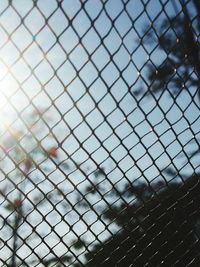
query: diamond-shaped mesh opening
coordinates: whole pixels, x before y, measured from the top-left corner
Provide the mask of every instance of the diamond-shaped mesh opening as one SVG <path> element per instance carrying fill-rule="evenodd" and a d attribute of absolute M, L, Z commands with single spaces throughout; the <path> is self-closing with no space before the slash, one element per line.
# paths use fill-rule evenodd
<path fill-rule="evenodd" d="M 143 0 L 0 0 L 0 226 L 0 266 L 16 267 L 21 266 L 55 267 L 68 266 L 77 267 L 116 266 L 199 266 L 200 215 L 199 150 L 200 63 L 200 5 L 198 0 L 157 0 L 153 1 Z"/>

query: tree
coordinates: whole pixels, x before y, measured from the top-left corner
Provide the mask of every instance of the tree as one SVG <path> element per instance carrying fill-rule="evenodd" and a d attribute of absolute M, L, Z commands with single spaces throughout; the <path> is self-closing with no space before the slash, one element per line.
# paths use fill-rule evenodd
<path fill-rule="evenodd" d="M 37 187 L 37 182 L 32 179 L 31 172 L 37 168 L 38 157 L 42 161 L 50 157 L 56 158 L 56 154 L 52 152 L 53 147 L 50 149 L 44 147 L 39 140 L 39 133 L 44 131 L 45 122 L 41 120 L 40 111 L 32 111 L 20 124 L 13 126 L 7 125 L 1 129 L 1 168 L 2 172 L 1 177 L 1 190 L 0 194 L 1 200 L 1 216 L 3 224 L 1 230 L 1 241 L 4 245 L 9 247 L 12 255 L 6 259 L 2 257 L 2 261 L 8 266 L 14 267 L 19 265 L 19 262 L 25 264 L 22 257 L 18 256 L 18 252 L 23 246 L 30 248 L 28 240 L 31 235 L 30 230 L 26 233 L 27 226 L 22 226 L 28 221 L 27 216 L 30 216 L 30 211 L 39 206 L 41 202 L 45 203 L 43 192 L 39 190 L 32 195 L 32 197 L 28 196 L 34 191 L 34 187 Z M 53 138 L 47 135 L 49 146 L 52 146 L 53 142 Z M 19 229 L 23 228 L 23 234 L 19 234 Z M 30 227 L 32 222 L 28 222 Z M 5 258 L 7 253 L 3 253 Z M 30 186 L 32 186 L 32 190 L 30 190 Z M 7 241 L 12 239 L 12 242 Z M 9 246 L 8 243 L 12 243 Z"/>
<path fill-rule="evenodd" d="M 65 173 L 67 184 L 73 189 L 61 189 L 59 181 L 50 181 L 46 178 L 51 171 L 49 166 L 52 160 L 58 168 L 62 168 L 58 161 L 57 148 L 54 144 L 54 138 L 48 141 L 51 145 L 47 148 L 40 144 L 43 138 L 34 138 L 44 132 L 41 128 L 36 135 L 29 132 L 25 126 L 25 131 L 18 130 L 10 133 L 9 142 L 9 146 L 2 147 L 2 157 L 4 166 L 10 166 L 10 169 L 4 172 L 6 178 L 1 193 L 2 205 L 4 209 L 2 216 L 4 228 L 9 229 L 3 236 L 2 240 L 6 245 L 12 238 L 11 253 L 9 260 L 5 260 L 4 264 L 13 267 L 24 264 L 26 266 L 40 262 L 45 266 L 61 266 L 65 263 L 73 264 L 73 260 L 78 250 L 85 248 L 87 263 L 74 265 L 101 266 L 153 266 L 162 265 L 169 266 L 176 264 L 183 266 L 190 264 L 199 266 L 199 260 L 197 256 L 199 233 L 198 223 L 199 219 L 198 209 L 199 205 L 199 175 L 189 177 L 181 183 L 175 181 L 170 184 L 164 184 L 159 181 L 153 186 L 148 182 L 135 184 L 134 180 L 125 183 L 121 189 L 116 185 L 111 184 L 112 189 L 108 195 L 102 181 L 110 182 L 103 169 L 97 170 L 96 179 L 90 179 L 88 173 L 83 171 L 78 163 L 74 163 L 76 169 L 85 175 L 84 185 L 81 190 L 78 182 L 69 181 L 69 174 Z M 178 15 L 170 20 L 166 20 L 155 31 L 151 28 L 145 32 L 146 38 L 152 44 L 155 37 L 155 44 L 165 53 L 162 63 L 158 65 L 150 60 L 146 70 L 149 88 L 132 93 L 150 95 L 155 98 L 160 94 L 167 91 L 175 99 L 186 89 L 194 100 L 196 92 L 199 95 L 199 47 L 196 41 L 197 33 L 200 29 L 198 16 L 196 22 L 191 18 L 192 14 L 182 0 L 183 14 Z M 33 255 L 34 251 L 29 244 L 28 239 L 33 239 L 32 233 L 28 232 L 22 236 L 18 233 L 21 227 L 25 228 L 23 224 L 28 222 L 28 218 L 33 211 L 29 224 L 34 232 L 40 238 L 36 230 L 39 223 L 32 223 L 39 215 L 33 218 L 39 206 L 44 210 L 46 205 L 51 202 L 54 210 L 62 220 L 69 209 L 65 206 L 63 212 L 56 208 L 64 200 L 70 210 L 75 209 L 82 221 L 86 210 L 91 210 L 104 224 L 107 229 L 111 223 L 118 225 L 118 230 L 113 237 L 105 241 L 97 240 L 98 244 L 90 246 L 82 234 L 65 246 L 66 251 L 60 257 L 55 254 L 43 257 L 37 252 L 37 259 L 24 259 L 18 253 L 20 247 L 26 246 Z M 38 165 L 44 176 L 38 182 L 32 181 L 38 178 L 34 171 Z M 196 14 L 200 14 L 198 1 L 193 0 Z M 74 201 L 70 202 L 67 198 L 73 190 Z M 40 192 L 39 184 L 49 182 L 48 188 L 44 185 Z M 42 116 L 38 115 L 36 121 L 28 128 L 32 128 Z M 52 231 L 56 225 L 47 221 Z M 66 164 L 64 168 L 68 170 L 74 168 Z M 68 223 L 71 232 L 74 224 Z M 93 228 L 88 223 L 87 228 Z M 46 221 L 47 213 L 43 217 Z M 41 240 L 45 240 L 45 233 Z M 100 198 L 99 205 L 96 204 Z"/>
<path fill-rule="evenodd" d="M 178 2 L 172 2 L 176 13 L 176 15 L 172 17 L 167 16 L 162 20 L 158 19 L 152 22 L 150 26 L 145 27 L 142 40 L 139 40 L 142 45 L 148 53 L 149 59 L 145 66 L 145 73 L 143 79 L 145 82 L 141 87 L 132 89 L 133 95 L 138 102 L 149 97 L 152 97 L 158 105 L 158 107 L 163 114 L 164 119 L 168 117 L 168 112 L 176 112 L 176 110 L 181 111 L 183 115 L 181 119 L 185 120 L 195 138 L 189 142 L 192 145 L 196 145 L 197 149 L 192 146 L 191 150 L 186 152 L 187 156 L 183 155 L 186 159 L 186 161 L 195 159 L 193 158 L 199 155 L 199 145 L 198 128 L 197 131 L 197 135 L 191 126 L 198 120 L 198 110 L 200 106 L 200 46 L 199 42 L 200 26 L 200 2 L 196 0 L 187 1 L 181 0 Z M 164 98 L 168 103 L 163 109 L 161 102 Z M 192 121 L 187 117 L 191 118 L 191 114 L 195 114 Z M 155 51 L 158 56 L 154 55 Z M 179 3 L 179 7 L 175 6 Z M 168 100 L 166 97 L 168 94 Z"/>
<path fill-rule="evenodd" d="M 142 43 L 145 47 L 149 45 L 151 48 L 150 57 L 155 49 L 160 53 L 161 62 L 158 63 L 150 60 L 146 68 L 148 86 L 147 90 L 140 89 L 135 91 L 138 94 L 155 95 L 159 92 L 162 93 L 167 90 L 171 96 L 181 94 L 184 88 L 193 95 L 195 91 L 199 95 L 200 60 L 200 49 L 198 39 L 200 28 L 200 4 L 198 0 L 194 0 L 187 3 L 181 0 L 180 2 L 182 10 L 173 17 L 164 19 L 159 26 L 155 23 L 145 29 Z M 191 12 L 191 6 L 193 2 L 193 8 Z"/>
<path fill-rule="evenodd" d="M 199 242 L 200 234 L 200 229 L 199 225 L 200 217 L 199 207 L 200 203 L 200 184 L 199 176 L 195 175 L 180 183 L 174 181 L 167 185 L 159 181 L 155 183 L 154 187 L 141 182 L 136 185 L 126 185 L 120 193 L 121 198 L 129 199 L 131 204 L 127 203 L 123 203 L 110 208 L 104 216 L 109 222 L 115 221 L 119 227 L 119 231 L 112 237 L 101 243 L 95 245 L 86 255 L 87 262 L 85 266 L 142 266 L 190 266 L 199 266 L 200 262 L 199 253 L 200 246 Z"/>
<path fill-rule="evenodd" d="M 5 266 L 11 267 L 24 266 L 34 266 L 39 263 L 46 267 L 51 266 L 61 267 L 64 264 L 70 264 L 75 266 L 75 262 L 81 263 L 77 256 L 87 250 L 85 243 L 85 239 L 88 235 L 81 236 L 80 231 L 72 229 L 77 225 L 81 228 L 85 227 L 87 221 L 83 216 L 90 210 L 90 217 L 94 216 L 94 220 L 98 215 L 93 207 L 92 200 L 90 196 L 91 190 L 95 185 L 96 180 L 100 181 L 105 178 L 104 169 L 100 167 L 92 168 L 88 166 L 83 167 L 73 159 L 69 158 L 63 158 L 59 152 L 60 147 L 57 140 L 58 136 L 52 134 L 48 127 L 51 122 L 48 112 L 40 110 L 36 110 L 28 114 L 13 125 L 12 123 L 2 128 L 0 133 L 1 141 L 0 151 L 1 185 L 0 197 L 1 205 L 1 242 L 5 251 L 1 260 Z M 67 232 L 60 238 L 60 232 L 63 232 L 63 226 Z M 48 248 L 47 256 L 43 253 L 46 248 Z M 55 247 L 59 248 L 58 252 L 54 252 Z M 59 224 L 63 225 L 59 229 Z"/>
<path fill-rule="evenodd" d="M 121 199 L 120 203 L 108 206 L 103 218 L 109 223 L 117 222 L 119 232 L 114 235 L 103 242 L 98 242 L 86 255 L 86 266 L 182 266 L 199 266 L 200 262 L 199 253 L 199 239 L 200 230 L 199 223 L 200 219 L 199 208 L 200 203 L 199 194 L 200 190 L 199 179 L 199 174 L 194 174 L 185 178 L 179 177 L 182 181 L 176 179 L 177 175 L 172 175 L 173 181 L 169 183 L 162 184 L 159 179 L 153 186 L 147 181 L 146 183 L 140 182 L 134 186 L 134 180 L 124 186 L 123 191 L 116 187 L 112 191 L 113 197 L 117 195 Z M 145 28 L 143 37 L 140 41 L 149 53 L 150 58 L 145 70 L 146 76 L 142 77 L 144 78 L 147 86 L 137 89 L 133 88 L 133 94 L 138 102 L 143 98 L 150 96 L 158 103 L 161 97 L 167 92 L 174 101 L 173 105 L 177 103 L 177 99 L 187 92 L 191 96 L 191 101 L 198 109 L 200 98 L 199 82 L 200 80 L 200 49 L 198 39 L 200 31 L 200 2 L 197 0 L 191 1 L 180 1 L 182 12 L 178 9 L 176 15 L 170 18 L 168 17 L 157 26 L 154 20 L 149 28 Z M 186 155 L 188 161 L 199 153 L 199 147 Z M 160 62 L 154 62 L 151 56 L 155 50 L 158 51 Z M 167 168 L 168 172 L 174 173 L 172 169 Z M 188 106 L 182 110 L 184 113 Z M 194 6 L 191 10 L 189 5 Z M 195 142 L 199 141 L 195 137 Z"/>
<path fill-rule="evenodd" d="M 13 267 L 22 266 L 29 266 L 40 263 L 46 266 L 59 266 L 64 262 L 71 262 L 75 255 L 69 250 L 74 240 L 70 239 L 68 244 L 65 244 L 65 248 L 64 253 L 58 254 L 54 253 L 55 242 L 51 241 L 48 243 L 44 240 L 48 238 L 49 228 L 52 233 L 54 228 L 58 223 L 60 217 L 64 217 L 71 210 L 72 204 L 66 197 L 69 193 L 67 187 L 61 187 L 63 181 L 58 177 L 58 173 L 52 176 L 56 165 L 58 169 L 64 173 L 65 177 L 65 184 L 72 187 L 73 181 L 67 180 L 68 174 L 74 167 L 68 165 L 67 160 L 60 158 L 58 154 L 59 147 L 57 144 L 56 137 L 51 134 L 47 126 L 50 121 L 48 114 L 44 111 L 40 110 L 33 111 L 14 125 L 9 125 L 1 129 L 1 189 L 0 193 L 1 209 L 1 243 L 3 243 L 4 252 L 1 259 L 5 266 Z M 44 244 L 51 250 L 46 256 L 34 250 L 39 248 L 44 249 Z M 70 227 L 70 222 L 66 222 L 66 227 Z M 42 227 L 42 221 L 46 226 Z"/>

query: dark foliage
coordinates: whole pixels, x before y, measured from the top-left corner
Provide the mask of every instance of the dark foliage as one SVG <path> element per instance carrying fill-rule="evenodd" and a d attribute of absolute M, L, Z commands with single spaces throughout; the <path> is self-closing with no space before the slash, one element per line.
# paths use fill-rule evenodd
<path fill-rule="evenodd" d="M 142 184 L 138 184 L 135 188 L 130 188 L 130 191 L 134 190 L 136 197 L 134 204 L 128 205 L 126 209 L 121 210 L 122 207 L 119 207 L 114 210 L 110 210 L 107 216 L 111 221 L 112 213 L 118 214 L 117 221 L 121 229 L 115 236 L 107 240 L 104 244 L 96 245 L 91 252 L 86 254 L 87 262 L 86 267 L 105 266 L 173 266 L 200 266 L 200 259 L 198 255 L 200 250 L 199 241 L 199 237 L 200 229 L 197 227 L 200 220 L 200 183 L 199 176 L 194 176 L 189 178 L 183 183 L 174 182 L 167 185 L 155 193 L 151 186 Z"/>
<path fill-rule="evenodd" d="M 200 266 L 200 246 L 199 242 L 200 234 L 200 178 L 197 174 L 193 176 L 186 178 L 181 183 L 176 180 L 168 184 L 164 184 L 159 181 L 153 185 L 141 183 L 135 186 L 128 186 L 121 194 L 122 199 L 125 195 L 132 200 L 135 196 L 135 200 L 128 203 L 123 203 L 108 210 L 105 216 L 109 223 L 115 220 L 121 230 L 114 236 L 106 241 L 91 248 L 91 252 L 86 253 L 86 267 L 105 266 L 135 266 L 139 267 L 148 266 Z M 196 94 L 200 97 L 199 83 L 200 79 L 200 47 L 198 39 L 200 32 L 200 3 L 198 0 L 188 1 L 193 7 L 192 12 L 186 2 L 180 1 L 182 11 L 172 18 L 167 18 L 158 24 L 158 28 L 153 22 L 149 29 L 145 29 L 143 41 L 144 46 L 149 45 L 162 53 L 161 62 L 157 63 L 149 60 L 146 70 L 148 84 L 147 88 L 137 89 L 132 90 L 136 98 L 144 95 L 152 95 L 154 98 L 158 93 L 162 94 L 167 91 L 171 97 L 176 98 L 184 89 L 189 93 L 193 100 Z M 196 150 L 192 152 L 191 157 L 200 152 Z M 173 172 L 168 174 L 173 176 Z"/>
<path fill-rule="evenodd" d="M 162 53 L 162 60 L 158 63 L 150 60 L 146 68 L 147 80 L 149 85 L 147 90 L 144 89 L 136 90 L 136 95 L 144 94 L 144 91 L 147 95 L 159 93 L 167 90 L 172 96 L 179 94 L 184 89 L 185 89 L 191 92 L 192 88 L 199 96 L 200 60 L 200 46 L 199 42 L 200 26 L 200 3 L 198 0 L 189 1 L 190 6 L 193 4 L 193 12 L 190 12 L 190 7 L 182 1 L 182 11 L 172 18 L 167 18 L 160 23 L 151 25 L 144 33 L 143 44 L 144 46 L 149 45 Z"/>

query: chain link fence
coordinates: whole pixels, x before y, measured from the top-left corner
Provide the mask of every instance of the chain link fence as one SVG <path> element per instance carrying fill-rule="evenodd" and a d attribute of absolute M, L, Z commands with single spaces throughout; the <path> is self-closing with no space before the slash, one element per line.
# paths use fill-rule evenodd
<path fill-rule="evenodd" d="M 199 82 L 200 72 L 200 2 L 196 0 L 58 0 L 0 0 L 0 7 L 0 266 L 16 267 L 21 266 L 35 267 L 88 266 L 135 266 L 200 266 L 200 193 L 199 174 L 200 114 L 199 110 L 200 100 Z"/>

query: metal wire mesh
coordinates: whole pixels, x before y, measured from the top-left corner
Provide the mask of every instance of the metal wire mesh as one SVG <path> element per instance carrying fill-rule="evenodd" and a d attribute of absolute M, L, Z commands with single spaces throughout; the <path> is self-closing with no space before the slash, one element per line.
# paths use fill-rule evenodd
<path fill-rule="evenodd" d="M 200 5 L 198 0 L 181 0 L 177 1 L 161 0 L 150 1 L 144 0 L 0 0 L 0 138 L 0 266 L 75 266 L 199 266 L 200 205 L 199 164 L 199 100 L 200 52 L 199 45 L 200 21 Z"/>

